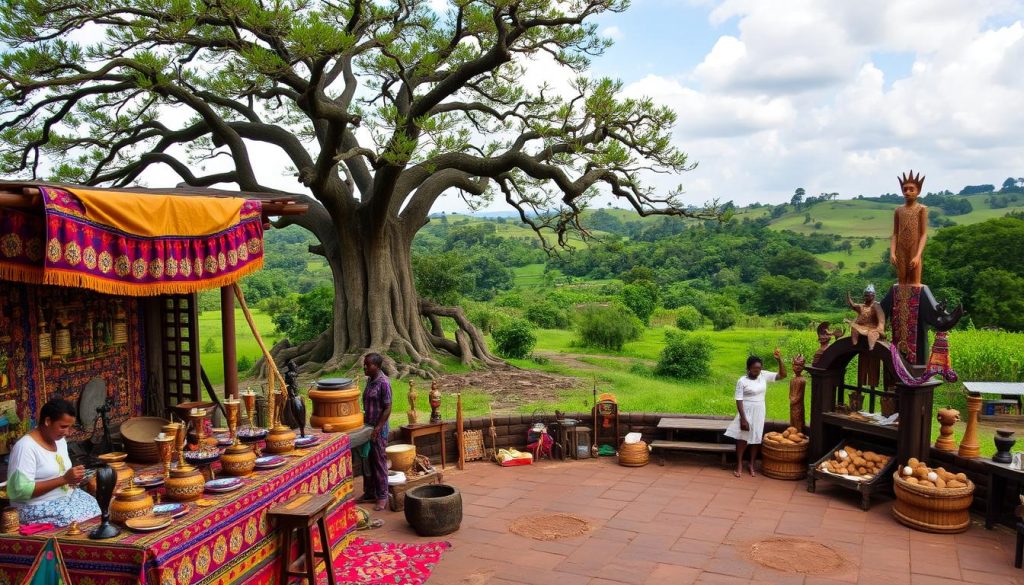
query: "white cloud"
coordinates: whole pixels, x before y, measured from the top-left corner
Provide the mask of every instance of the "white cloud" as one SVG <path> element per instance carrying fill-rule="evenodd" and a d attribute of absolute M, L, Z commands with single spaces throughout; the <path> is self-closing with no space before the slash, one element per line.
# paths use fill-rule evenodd
<path fill-rule="evenodd" d="M 600 31 L 600 35 L 607 38 L 617 41 L 624 39 L 624 35 L 618 26 L 607 26 Z"/>

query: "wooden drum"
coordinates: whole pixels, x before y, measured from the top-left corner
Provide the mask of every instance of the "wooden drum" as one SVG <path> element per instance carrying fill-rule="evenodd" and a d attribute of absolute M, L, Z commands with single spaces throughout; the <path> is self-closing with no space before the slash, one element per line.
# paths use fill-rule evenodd
<path fill-rule="evenodd" d="M 363 426 L 363 415 L 360 403 L 361 392 L 354 379 L 342 378 L 319 379 L 315 388 L 309 390 L 308 394 L 313 404 L 313 412 L 310 418 L 310 425 L 316 428 L 322 428 L 324 424 L 331 424 L 334 432 L 346 432 Z"/>

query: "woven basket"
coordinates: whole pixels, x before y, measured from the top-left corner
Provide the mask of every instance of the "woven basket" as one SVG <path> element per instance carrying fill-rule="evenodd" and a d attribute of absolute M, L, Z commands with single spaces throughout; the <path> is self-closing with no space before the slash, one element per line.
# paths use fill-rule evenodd
<path fill-rule="evenodd" d="M 765 441 L 762 445 L 762 473 L 768 477 L 783 480 L 798 480 L 807 476 L 807 453 L 809 442 L 804 442 L 800 444 L 787 445 L 785 444 L 779 445 Z"/>
<path fill-rule="evenodd" d="M 972 503 L 975 486 L 969 479 L 965 488 L 941 489 L 917 485 L 906 482 L 897 471 L 893 475 L 896 500 L 893 509 L 893 515 L 901 523 L 909 527 L 927 532 L 948 534 L 966 531 L 970 524 L 969 509 Z"/>
<path fill-rule="evenodd" d="M 463 432 L 464 461 L 471 461 L 483 459 L 485 450 L 482 430 L 468 430 Z"/>
<path fill-rule="evenodd" d="M 649 451 L 646 442 L 642 441 L 634 444 L 623 444 L 619 450 L 619 464 L 623 466 L 637 467 L 646 465 L 649 461 Z"/>

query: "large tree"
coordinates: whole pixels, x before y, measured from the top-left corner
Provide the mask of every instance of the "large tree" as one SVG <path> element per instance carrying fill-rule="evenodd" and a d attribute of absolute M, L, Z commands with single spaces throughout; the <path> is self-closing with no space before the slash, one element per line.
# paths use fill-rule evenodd
<path fill-rule="evenodd" d="M 693 167 L 670 140 L 676 114 L 645 99 L 623 99 L 619 82 L 585 76 L 591 58 L 609 45 L 597 35 L 593 17 L 626 9 L 629 0 L 454 0 L 439 14 L 424 0 L 65 0 L 1 0 L 0 33 L 3 54 L 0 87 L 1 164 L 5 173 L 94 185 L 130 185 L 156 164 L 169 167 L 191 186 L 233 184 L 243 191 L 267 191 L 267 158 L 254 158 L 254 147 L 275 149 L 296 176 L 296 195 L 312 205 L 309 213 L 279 223 L 298 223 L 313 232 L 321 244 L 311 250 L 326 257 L 332 269 L 335 294 L 333 326 L 314 342 L 281 354 L 315 366 L 342 367 L 370 348 L 408 356 L 397 365 L 397 374 L 430 370 L 433 349 L 444 349 L 468 361 L 495 362 L 479 333 L 457 309 L 419 301 L 411 274 L 410 245 L 439 195 L 458 192 L 473 206 L 499 195 L 552 247 L 564 243 L 571 232 L 581 230 L 580 211 L 602 190 L 627 203 L 638 213 L 706 217 L 714 210 L 683 208 L 675 192 L 659 194 L 640 180 L 645 172 L 679 173 Z M 578 76 L 568 92 L 522 84 L 525 66 L 536 58 L 545 58 Z M 459 328 L 454 340 L 443 337 L 440 317 L 456 318 Z"/>

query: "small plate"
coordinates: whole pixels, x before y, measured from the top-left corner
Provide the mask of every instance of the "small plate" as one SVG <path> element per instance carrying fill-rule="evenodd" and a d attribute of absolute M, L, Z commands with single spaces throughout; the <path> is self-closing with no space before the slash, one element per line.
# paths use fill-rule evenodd
<path fill-rule="evenodd" d="M 188 513 L 190 507 L 186 504 L 176 503 L 162 503 L 154 506 L 153 510 L 153 514 L 157 516 L 168 516 L 172 518 L 177 518 Z"/>
<path fill-rule="evenodd" d="M 265 456 L 257 458 L 255 462 L 255 467 L 259 469 L 269 469 L 278 467 L 286 463 L 286 458 L 278 455 L 273 455 L 271 456 Z"/>
<path fill-rule="evenodd" d="M 237 478 L 222 478 L 211 480 L 206 482 L 205 486 L 208 488 L 219 489 L 233 486 L 237 484 L 241 484 L 243 482 Z"/>
<path fill-rule="evenodd" d="M 145 532 L 159 530 L 170 526 L 173 522 L 172 518 L 165 516 L 146 515 L 125 520 L 125 526 L 134 530 Z"/>
<path fill-rule="evenodd" d="M 295 447 L 298 448 L 308 447 L 318 443 L 319 439 L 318 435 L 308 435 L 305 437 L 299 437 L 295 439 Z"/>
<path fill-rule="evenodd" d="M 225 447 L 229 446 L 233 444 L 233 442 L 230 436 L 220 436 L 216 438 L 218 447 Z"/>
<path fill-rule="evenodd" d="M 134 478 L 134 482 L 136 486 L 149 488 L 161 485 L 164 483 L 164 478 L 162 474 L 149 473 L 151 474 L 145 474 L 139 475 Z"/>

